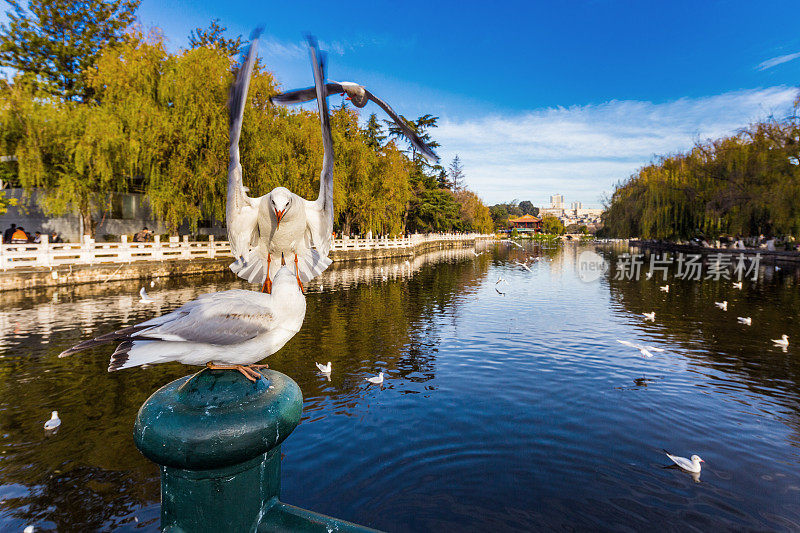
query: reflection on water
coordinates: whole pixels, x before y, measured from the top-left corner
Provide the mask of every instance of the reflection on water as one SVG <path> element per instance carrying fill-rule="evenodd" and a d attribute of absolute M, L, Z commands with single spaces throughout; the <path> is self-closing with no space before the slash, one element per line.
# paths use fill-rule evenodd
<path fill-rule="evenodd" d="M 471 249 L 453 249 L 371 263 L 336 264 L 309 287 L 307 319 L 300 333 L 268 361 L 271 367 L 294 377 L 304 392 L 304 419 L 283 447 L 283 498 L 286 502 L 386 530 L 527 530 L 539 528 L 649 528 L 663 524 L 672 529 L 800 529 L 800 347 L 798 279 L 794 271 L 765 269 L 761 280 L 736 291 L 729 282 L 670 280 L 670 293 L 659 292 L 660 280 L 622 281 L 612 279 L 617 250 L 598 249 L 612 264 L 611 274 L 591 283 L 579 282 L 574 268 L 581 246 L 547 250 L 482 244 L 491 253 L 475 256 Z M 139 281 L 0 294 L 0 530 L 18 530 L 34 522 L 40 530 L 158 530 L 159 471 L 136 451 L 130 436 L 137 407 L 158 387 L 193 370 L 177 363 L 106 373 L 111 346 L 58 360 L 58 353 L 82 339 L 164 313 L 205 292 L 248 286 L 229 274 L 153 281 L 154 305 L 138 303 Z M 685 457 L 697 452 L 707 461 L 699 479 L 668 466 L 662 447 Z M 57 409 L 63 424 L 56 436 L 45 437 L 41 424 Z M 618 339 L 665 349 L 648 359 Z M 793 342 L 785 354 L 769 341 L 783 333 Z M 386 371 L 384 387 L 370 386 L 363 378 Z M 528 256 L 542 257 L 527 271 L 512 262 Z M 313 362 L 333 363 L 329 380 Z M 508 280 L 501 297 L 494 289 L 499 276 Z M 752 316 L 751 327 L 737 323 L 736 316 Z M 645 321 L 642 312 L 656 311 L 655 322 Z M 729 300 L 727 313 L 712 302 Z"/>

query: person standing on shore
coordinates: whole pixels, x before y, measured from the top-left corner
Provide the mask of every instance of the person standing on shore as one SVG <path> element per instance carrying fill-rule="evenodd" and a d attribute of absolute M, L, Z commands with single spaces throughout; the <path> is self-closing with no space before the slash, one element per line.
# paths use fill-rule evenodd
<path fill-rule="evenodd" d="M 6 229 L 3 235 L 3 242 L 6 243 L 10 243 L 13 235 L 16 230 L 16 224 L 12 223 L 10 228 Z"/>

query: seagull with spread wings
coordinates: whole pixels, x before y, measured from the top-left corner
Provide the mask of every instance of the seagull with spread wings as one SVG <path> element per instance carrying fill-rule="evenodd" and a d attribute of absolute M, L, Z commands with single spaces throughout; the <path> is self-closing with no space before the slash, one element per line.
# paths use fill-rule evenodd
<path fill-rule="evenodd" d="M 393 110 L 387 103 L 373 94 L 363 86 L 353 82 L 340 82 L 330 81 L 325 86 L 326 95 L 339 94 L 347 94 L 350 101 L 358 108 L 364 108 L 371 100 L 384 110 L 418 152 L 433 164 L 438 161 L 438 157 L 435 153 L 409 125 L 407 121 Z M 298 104 L 313 100 L 316 94 L 315 86 L 286 92 L 270 98 L 274 102 L 284 104 Z"/>
<path fill-rule="evenodd" d="M 283 254 L 294 258 L 296 280 L 302 290 L 303 285 L 323 272 L 332 263 L 328 256 L 332 242 L 333 218 L 333 167 L 334 157 L 330 123 L 325 88 L 324 62 L 315 39 L 309 35 L 308 39 L 318 101 L 324 151 L 319 194 L 317 200 L 307 200 L 283 187 L 277 187 L 265 196 L 250 201 L 255 210 L 248 210 L 231 241 L 238 238 L 243 247 L 247 244 L 247 251 L 241 254 L 237 244 L 233 253 L 241 257 L 230 266 L 237 275 L 251 282 L 261 283 L 263 292 L 271 292 L 274 273 L 278 268 L 277 261 Z M 246 101 L 246 86 L 249 82 L 248 70 L 252 72 L 252 66 L 247 64 L 254 59 L 253 45 L 237 79 L 237 84 L 244 83 L 244 90 L 234 89 L 231 93 L 239 96 L 239 101 L 232 104 L 231 108 L 243 109 Z"/>

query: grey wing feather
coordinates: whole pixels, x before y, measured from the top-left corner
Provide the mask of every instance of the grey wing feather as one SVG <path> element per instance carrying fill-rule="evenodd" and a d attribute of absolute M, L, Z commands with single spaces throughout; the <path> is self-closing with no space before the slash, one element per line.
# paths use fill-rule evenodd
<path fill-rule="evenodd" d="M 237 344 L 253 338 L 272 329 L 274 318 L 274 310 L 263 302 L 253 300 L 262 300 L 264 295 L 242 290 L 233 290 L 201 296 L 162 318 L 169 318 L 153 328 L 140 332 L 148 338 L 169 341 L 180 341 L 224 345 Z M 132 335 L 134 341 L 138 335 Z"/>
<path fill-rule="evenodd" d="M 250 81 L 255 62 L 257 45 L 258 39 L 263 30 L 263 27 L 257 27 L 251 35 L 250 43 L 245 53 L 243 62 L 240 68 L 235 81 L 231 87 L 229 95 L 229 115 L 231 156 L 236 146 L 238 157 L 238 144 L 241 132 L 243 116 Z"/>
<path fill-rule="evenodd" d="M 313 244 L 321 255 L 327 256 L 330 250 L 332 236 L 334 212 L 333 199 L 333 183 L 334 155 L 330 121 L 327 100 L 327 87 L 325 81 L 325 58 L 320 52 L 315 38 L 308 36 L 308 40 L 315 83 L 315 87 L 320 117 L 323 145 L 323 162 L 320 177 L 320 190 L 316 202 L 306 202 L 307 222 L 311 230 Z"/>
<path fill-rule="evenodd" d="M 317 96 L 316 91 L 316 86 L 312 86 L 306 88 L 289 91 L 276 95 L 270 98 L 271 102 L 287 105 L 299 104 L 314 100 Z M 344 92 L 343 86 L 336 82 L 328 82 L 326 85 L 326 93 L 330 95 Z"/>
<path fill-rule="evenodd" d="M 438 157 L 433 150 L 424 143 L 417 133 L 412 130 L 404 119 L 400 116 L 385 102 L 377 97 L 365 88 L 366 96 L 373 101 L 383 109 L 402 130 L 404 135 L 410 140 L 415 147 L 429 162 L 434 163 L 438 162 Z"/>

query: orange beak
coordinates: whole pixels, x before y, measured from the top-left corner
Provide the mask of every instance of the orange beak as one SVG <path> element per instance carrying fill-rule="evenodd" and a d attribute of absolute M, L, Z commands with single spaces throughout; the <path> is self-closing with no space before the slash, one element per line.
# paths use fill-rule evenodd
<path fill-rule="evenodd" d="M 275 211 L 277 219 L 277 225 L 279 226 L 280 223 L 285 213 L 285 209 L 280 211 L 279 211 L 276 209 Z"/>

